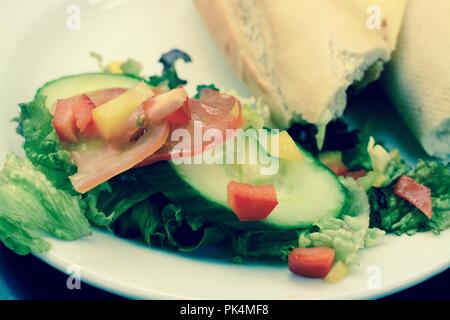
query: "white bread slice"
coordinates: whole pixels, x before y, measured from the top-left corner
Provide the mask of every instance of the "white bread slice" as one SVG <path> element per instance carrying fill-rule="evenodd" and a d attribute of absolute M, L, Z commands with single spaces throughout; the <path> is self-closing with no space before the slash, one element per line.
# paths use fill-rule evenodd
<path fill-rule="evenodd" d="M 430 155 L 450 161 L 450 40 L 450 0 L 440 0 L 426 1 L 420 0 L 408 0 L 403 26 L 398 43 L 398 49 L 383 76 L 383 87 L 405 121 L 425 150 Z"/>
<path fill-rule="evenodd" d="M 346 104 L 346 91 L 350 86 L 363 80 L 365 72 L 375 64 L 379 66 L 379 61 L 385 62 L 389 60 L 391 51 L 378 30 L 369 30 L 366 25 L 367 16 L 351 1 L 315 0 L 194 0 L 201 15 L 220 48 L 227 56 L 238 75 L 255 96 L 261 96 L 271 108 L 274 122 L 280 127 L 288 127 L 292 121 L 302 119 L 315 124 L 325 124 L 333 118 L 342 114 Z M 379 76 L 379 72 L 371 73 L 374 80 Z"/>

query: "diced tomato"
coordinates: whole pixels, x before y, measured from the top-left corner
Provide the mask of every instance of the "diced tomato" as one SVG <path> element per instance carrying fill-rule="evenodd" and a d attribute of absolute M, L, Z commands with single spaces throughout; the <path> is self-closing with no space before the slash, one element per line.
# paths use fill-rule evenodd
<path fill-rule="evenodd" d="M 70 99 L 62 99 L 57 101 L 56 106 L 54 118 L 52 123 L 56 131 L 61 142 L 70 142 L 75 143 L 78 141 L 76 123 L 74 111 Z"/>
<path fill-rule="evenodd" d="M 357 180 L 367 175 L 367 172 L 364 170 L 357 170 L 359 171 L 355 171 L 347 172 L 345 175 L 346 177 L 350 177 L 354 179 L 355 180 Z"/>
<path fill-rule="evenodd" d="M 258 186 L 231 181 L 228 185 L 227 191 L 228 195 L 228 203 L 240 221 L 257 221 L 262 220 L 268 217 L 278 204 L 275 187 L 271 184 Z"/>
<path fill-rule="evenodd" d="M 293 250 L 290 254 L 288 258 L 288 266 L 290 271 L 298 275 L 306 277 L 315 278 L 325 278 L 329 272 L 333 264 L 335 256 L 335 250 L 330 248 L 322 247 L 318 247 L 316 248 L 298 248 Z"/>
<path fill-rule="evenodd" d="M 349 173 L 349 169 L 344 164 L 340 163 L 331 163 L 326 166 L 338 176 L 344 176 L 348 174 Z"/>
<path fill-rule="evenodd" d="M 92 123 L 92 111 L 95 107 L 94 103 L 91 100 L 87 95 L 84 94 L 73 100 L 73 107 L 76 124 L 78 129 L 82 134 Z"/>
<path fill-rule="evenodd" d="M 70 142 L 74 143 L 78 142 L 78 132 L 83 133 L 92 123 L 92 111 L 95 107 L 95 105 L 86 94 L 66 99 L 61 99 L 57 101 L 53 124 L 59 137 L 62 142 Z"/>
<path fill-rule="evenodd" d="M 411 203 L 422 212 L 431 220 L 433 214 L 432 209 L 432 203 L 431 190 L 427 187 L 419 183 L 413 179 L 407 176 L 403 176 L 398 179 L 394 189 L 394 193 L 401 198 Z"/>

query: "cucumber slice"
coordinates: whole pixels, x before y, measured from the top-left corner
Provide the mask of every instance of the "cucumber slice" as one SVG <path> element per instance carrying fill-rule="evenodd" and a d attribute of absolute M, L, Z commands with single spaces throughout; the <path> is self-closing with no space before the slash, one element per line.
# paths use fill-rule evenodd
<path fill-rule="evenodd" d="M 82 74 L 63 77 L 47 83 L 37 91 L 36 96 L 41 95 L 46 96 L 46 105 L 49 110 L 53 111 L 55 103 L 59 99 L 69 98 L 84 93 L 109 88 L 130 88 L 144 80 L 140 78 L 125 75 L 102 73 L 85 73 L 87 74 Z"/>
<path fill-rule="evenodd" d="M 171 201 L 184 209 L 203 216 L 208 219 L 228 224 L 239 229 L 264 229 L 268 228 L 285 229 L 295 229 L 311 227 L 315 222 L 325 217 L 338 217 L 342 212 L 346 199 L 346 192 L 336 176 L 316 159 L 305 151 L 300 149 L 305 156 L 303 161 L 296 161 L 280 160 L 279 172 L 275 176 L 264 177 L 264 183 L 273 183 L 276 189 L 279 204 L 266 220 L 258 222 L 239 222 L 227 203 L 227 186 L 230 181 L 239 179 L 234 165 L 183 164 L 178 166 L 172 162 L 161 163 L 150 167 L 145 170 L 145 179 L 167 196 Z"/>

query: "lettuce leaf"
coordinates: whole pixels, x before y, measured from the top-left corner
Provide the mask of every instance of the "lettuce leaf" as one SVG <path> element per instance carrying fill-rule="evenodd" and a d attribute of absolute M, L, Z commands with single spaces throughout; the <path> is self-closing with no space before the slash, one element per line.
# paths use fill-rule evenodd
<path fill-rule="evenodd" d="M 217 91 L 221 91 L 220 90 L 215 84 L 205 85 L 207 84 L 201 84 L 196 87 L 197 92 L 195 96 L 194 97 L 195 99 L 199 99 L 201 95 L 202 90 L 205 89 L 209 89 Z"/>
<path fill-rule="evenodd" d="M 138 61 L 130 58 L 123 62 L 119 61 L 112 62 L 108 65 L 104 66 L 104 59 L 102 55 L 98 53 L 94 52 L 90 52 L 90 56 L 96 61 L 98 66 L 101 71 L 108 73 L 112 73 L 111 66 L 118 62 L 119 72 L 121 73 L 135 77 L 140 77 L 143 68 L 142 64 Z"/>
<path fill-rule="evenodd" d="M 370 212 L 368 199 L 364 190 L 351 178 L 342 178 L 341 181 L 347 189 L 348 197 L 346 206 L 344 210 L 344 214 L 340 219 L 327 217 L 321 220 L 316 224 L 318 231 L 307 231 L 300 233 L 299 242 L 300 247 L 328 247 L 333 248 L 336 252 L 336 259 L 346 264 L 355 264 L 358 260 L 358 252 L 364 248 L 376 245 L 384 234 L 384 232 L 376 228 L 369 228 Z"/>
<path fill-rule="evenodd" d="M 347 177 L 339 177 L 341 184 L 346 188 L 347 192 L 347 197 L 345 206 L 343 210 L 344 214 L 350 216 L 354 217 L 359 216 L 369 216 L 370 212 L 370 208 L 369 201 L 367 195 L 365 191 L 353 178 Z"/>
<path fill-rule="evenodd" d="M 68 177 L 76 172 L 76 166 L 72 163 L 70 153 L 63 149 L 56 133 L 52 125 L 52 116 L 46 107 L 44 96 L 37 96 L 32 102 L 28 103 L 20 104 L 20 115 L 18 119 L 18 133 L 22 135 L 25 140 L 24 145 L 24 149 L 27 157 L 38 169 L 44 173 L 49 180 L 53 183 L 55 187 L 74 193 L 73 189 Z"/>
<path fill-rule="evenodd" d="M 292 249 L 298 247 L 298 231 L 294 230 L 261 230 L 257 231 L 250 231 L 241 233 L 237 232 L 234 232 L 230 235 L 232 252 L 235 254 L 238 261 L 242 261 L 243 258 L 249 258 L 272 257 L 286 259 Z"/>
<path fill-rule="evenodd" d="M 397 158 L 392 158 L 388 163 L 384 171 L 384 175 L 385 179 L 383 183 L 385 186 L 389 185 L 395 181 L 402 176 L 408 173 L 411 169 L 411 167 L 403 160 L 399 157 Z"/>
<path fill-rule="evenodd" d="M 371 205 L 371 225 L 382 229 L 390 233 L 411 235 L 419 232 L 432 231 L 436 235 L 450 227 L 450 164 L 445 165 L 435 161 L 420 161 L 414 170 L 410 170 L 406 174 L 420 183 L 428 187 L 432 190 L 432 201 L 433 215 L 432 219 L 428 219 L 422 212 L 408 202 L 398 197 L 394 193 L 394 179 L 390 185 L 383 188 L 372 188 L 369 192 L 369 197 Z M 393 176 L 399 176 L 398 173 Z"/>
<path fill-rule="evenodd" d="M 299 240 L 300 247 L 328 247 L 333 248 L 336 252 L 336 259 L 346 264 L 355 264 L 358 260 L 358 252 L 364 248 L 376 245 L 384 234 L 384 232 L 378 229 L 369 229 L 369 216 L 362 215 L 357 217 L 345 216 L 342 219 L 328 218 L 323 219 L 315 225 L 320 229 L 316 232 L 305 232 L 300 235 Z"/>
<path fill-rule="evenodd" d="M 121 68 L 124 74 L 129 75 L 136 77 L 140 77 L 143 68 L 142 64 L 138 61 L 130 58 L 131 59 L 126 60 L 121 66 Z"/>
<path fill-rule="evenodd" d="M 153 246 L 170 248 L 185 252 L 195 251 L 202 246 L 206 245 L 215 244 L 223 240 L 225 235 L 221 228 L 208 222 L 203 218 L 192 214 L 188 214 L 180 208 L 170 203 L 160 194 L 156 194 L 148 199 L 137 204 L 130 209 L 126 214 L 119 218 L 113 228 L 116 233 L 121 236 L 141 236 L 146 243 Z"/>
<path fill-rule="evenodd" d="M 64 191 L 58 189 L 48 180 L 46 176 L 34 167 L 29 160 L 20 158 L 14 154 L 8 154 L 4 168 L 0 174 L 0 201 L 2 205 L 0 209 L 0 240 L 8 247 L 19 254 L 40 253 L 47 251 L 50 246 L 42 237 L 42 233 L 64 240 L 75 240 L 91 234 L 90 226 L 83 213 L 78 196 L 74 196 Z"/>
<path fill-rule="evenodd" d="M 95 189 L 87 193 L 83 197 L 87 205 L 86 216 L 94 225 L 111 230 L 112 224 L 122 215 L 131 209 L 135 205 L 147 199 L 151 196 L 156 193 L 153 187 L 149 185 L 135 181 L 128 181 L 127 178 L 130 175 L 124 174 L 114 178 L 108 182 L 104 183 Z"/>

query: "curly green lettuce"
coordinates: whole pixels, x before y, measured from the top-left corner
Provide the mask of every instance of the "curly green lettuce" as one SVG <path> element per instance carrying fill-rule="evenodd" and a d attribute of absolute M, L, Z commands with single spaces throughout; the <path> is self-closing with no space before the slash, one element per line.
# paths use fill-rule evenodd
<path fill-rule="evenodd" d="M 120 217 L 112 227 L 115 233 L 121 236 L 128 237 L 135 237 L 140 236 L 148 245 L 167 248 L 176 249 L 183 252 L 192 252 L 203 246 L 219 243 L 225 238 L 225 234 L 220 227 L 210 223 L 203 217 L 198 216 L 194 214 L 188 214 L 179 207 L 169 203 L 160 193 L 155 195 L 133 206 L 127 213 Z"/>
<path fill-rule="evenodd" d="M 341 181 L 347 189 L 348 197 L 342 218 L 325 218 L 316 223 L 317 231 L 306 231 L 301 233 L 299 239 L 300 247 L 326 247 L 333 248 L 336 253 L 336 260 L 340 261 L 348 265 L 355 264 L 358 260 L 358 252 L 362 249 L 376 245 L 385 233 L 381 230 L 377 228 L 369 228 L 369 202 L 365 192 L 352 178 L 343 178 Z"/>
<path fill-rule="evenodd" d="M 251 258 L 270 257 L 279 258 L 286 260 L 292 249 L 298 247 L 298 242 L 299 230 L 260 230 L 258 231 L 251 231 L 238 233 L 234 233 L 231 237 L 231 248 L 238 261 L 244 258 Z"/>
<path fill-rule="evenodd" d="M 43 239 L 43 234 L 66 240 L 75 240 L 91 234 L 91 229 L 80 205 L 80 197 L 72 195 L 65 191 L 56 188 L 46 176 L 32 165 L 30 161 L 19 157 L 14 154 L 8 154 L 4 168 L 0 173 L 0 240 L 8 247 L 19 254 L 40 253 L 48 251 L 50 247 L 49 243 Z"/>
<path fill-rule="evenodd" d="M 17 132 L 24 137 L 24 143 L 23 147 L 27 157 L 39 170 L 43 172 L 50 181 L 58 188 L 73 192 L 73 189 L 68 177 L 76 172 L 76 166 L 72 163 L 70 153 L 62 148 L 60 141 L 52 125 L 52 116 L 46 107 L 44 96 L 38 95 L 32 102 L 20 104 L 20 114 L 17 120 L 18 124 Z"/>
<path fill-rule="evenodd" d="M 432 219 L 428 219 L 423 213 L 410 203 L 398 197 L 394 193 L 394 182 L 383 188 L 372 188 L 369 192 L 369 196 L 371 204 L 371 225 L 383 229 L 390 233 L 412 235 L 418 232 L 432 231 L 433 233 L 438 234 L 450 227 L 450 166 L 434 161 L 420 161 L 414 170 L 410 170 L 405 174 L 426 186 L 432 190 L 432 203 L 433 215 Z"/>

